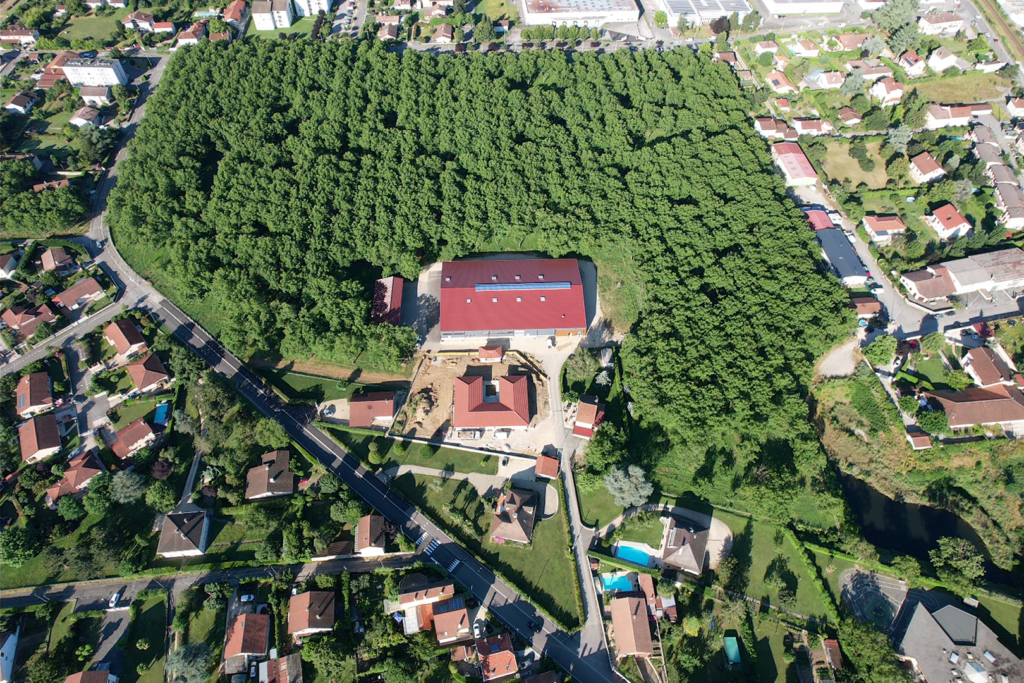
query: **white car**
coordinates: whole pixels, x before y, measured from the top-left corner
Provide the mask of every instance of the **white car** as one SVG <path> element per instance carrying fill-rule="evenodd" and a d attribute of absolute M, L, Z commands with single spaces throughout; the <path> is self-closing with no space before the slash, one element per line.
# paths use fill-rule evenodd
<path fill-rule="evenodd" d="M 256 597 L 252 594 L 241 595 L 240 601 L 243 603 L 253 602 L 255 598 Z"/>
<path fill-rule="evenodd" d="M 122 595 L 120 591 L 113 594 L 108 602 L 108 607 L 112 609 L 116 607 Z"/>
<path fill-rule="evenodd" d="M 479 622 L 474 622 L 473 630 L 475 639 L 479 639 L 482 638 L 482 631 Z"/>

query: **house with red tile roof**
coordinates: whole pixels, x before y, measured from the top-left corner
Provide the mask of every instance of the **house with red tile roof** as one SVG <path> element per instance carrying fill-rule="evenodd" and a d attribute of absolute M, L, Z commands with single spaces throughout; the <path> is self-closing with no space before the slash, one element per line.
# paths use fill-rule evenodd
<path fill-rule="evenodd" d="M 853 297 L 850 301 L 850 306 L 855 309 L 858 318 L 865 319 L 869 319 L 878 315 L 882 312 L 882 304 L 876 298 L 869 296 L 863 296 L 861 297 Z"/>
<path fill-rule="evenodd" d="M 224 656 L 226 668 L 239 671 L 247 671 L 249 658 L 266 657 L 269 648 L 270 618 L 269 614 L 246 613 L 238 615 L 230 622 L 224 649 Z M 239 662 L 242 666 L 238 667 Z"/>
<path fill-rule="evenodd" d="M 357 395 L 349 397 L 349 427 L 369 428 L 382 423 L 389 423 L 393 421 L 395 392 L 371 392 L 367 394 Z"/>
<path fill-rule="evenodd" d="M 248 470 L 245 496 L 246 500 L 260 499 L 293 494 L 295 489 L 295 473 L 290 470 L 290 453 L 286 450 L 277 450 L 263 455 L 261 464 Z"/>
<path fill-rule="evenodd" d="M 514 677 L 518 672 L 518 665 L 510 638 L 507 632 L 484 639 L 476 639 L 476 646 L 482 678 L 485 683 L 509 677 Z"/>
<path fill-rule="evenodd" d="M 66 495 L 73 495 L 85 490 L 92 479 L 104 471 L 104 467 L 92 450 L 90 450 L 70 460 L 61 480 L 47 489 L 44 500 L 50 508 L 55 509 L 60 498 Z"/>
<path fill-rule="evenodd" d="M 380 324 L 400 325 L 404 279 L 398 275 L 380 279 L 375 282 L 373 298 L 371 304 L 370 318 L 372 322 Z"/>
<path fill-rule="evenodd" d="M 972 232 L 972 226 L 962 214 L 951 204 L 947 203 L 938 207 L 925 217 L 926 222 L 934 229 L 942 241 L 954 240 Z"/>
<path fill-rule="evenodd" d="M 433 605 L 433 621 L 435 634 L 439 645 L 449 645 L 462 640 L 472 639 L 471 624 L 469 614 L 462 597 L 455 597 L 439 602 Z"/>
<path fill-rule="evenodd" d="M 984 388 L 969 387 L 963 391 L 939 391 L 925 392 L 925 396 L 941 405 L 947 416 L 950 429 L 964 429 L 979 425 L 997 425 L 1010 432 L 1020 433 L 1024 428 L 1024 398 L 1019 389 L 1001 384 L 997 384 Z"/>
<path fill-rule="evenodd" d="M 453 426 L 457 429 L 526 429 L 530 424 L 529 401 L 529 377 L 525 375 L 507 375 L 495 380 L 486 380 L 481 376 L 464 376 L 455 379 Z"/>
<path fill-rule="evenodd" d="M 863 225 L 870 238 L 872 243 L 879 244 L 890 244 L 893 237 L 906 231 L 906 227 L 902 220 L 897 216 L 880 216 L 872 215 L 866 216 L 863 220 Z"/>
<path fill-rule="evenodd" d="M 129 358 L 141 352 L 149 350 L 145 340 L 132 320 L 125 318 L 116 321 L 107 326 L 104 331 L 104 336 L 107 342 L 113 346 L 119 355 Z"/>
<path fill-rule="evenodd" d="M 366 557 L 385 555 L 386 536 L 384 532 L 385 520 L 381 515 L 371 514 L 359 519 L 356 529 L 355 540 L 355 548 L 356 554 Z"/>
<path fill-rule="evenodd" d="M 482 363 L 500 363 L 504 358 L 504 348 L 501 346 L 482 346 L 478 348 L 477 360 Z"/>
<path fill-rule="evenodd" d="M 778 168 L 782 171 L 787 186 L 814 186 L 818 180 L 818 176 L 810 162 L 798 144 L 787 142 L 772 145 L 772 155 Z"/>
<path fill-rule="evenodd" d="M 131 378 L 139 393 L 149 393 L 164 387 L 170 378 L 162 362 L 157 355 L 151 354 L 126 366 L 127 373 Z"/>
<path fill-rule="evenodd" d="M 653 645 L 646 601 L 638 597 L 613 598 L 610 608 L 616 658 L 620 660 L 629 656 L 640 658 L 650 658 L 653 654 Z"/>
<path fill-rule="evenodd" d="M 974 381 L 978 386 L 987 387 L 998 384 L 1012 386 L 1016 385 L 1015 378 L 1016 372 L 1001 355 L 991 348 L 985 346 L 970 349 L 962 360 L 963 369 Z"/>
<path fill-rule="evenodd" d="M 244 31 L 249 19 L 249 9 L 245 0 L 233 0 L 226 8 L 223 15 L 223 20 L 228 24 L 240 31 Z"/>
<path fill-rule="evenodd" d="M 589 440 L 603 421 L 604 417 L 604 405 L 599 402 L 596 396 L 585 395 L 580 397 L 577 408 L 577 416 L 574 424 L 573 431 L 574 436 L 584 439 Z"/>
<path fill-rule="evenodd" d="M 544 455 L 540 455 L 537 459 L 535 467 L 535 476 L 553 479 L 557 478 L 559 473 L 559 462 L 556 458 Z"/>
<path fill-rule="evenodd" d="M 288 620 L 288 633 L 295 638 L 300 638 L 317 633 L 328 633 L 332 631 L 335 623 L 335 593 L 331 591 L 311 591 L 291 596 L 289 601 Z"/>
<path fill-rule="evenodd" d="M 50 377 L 46 371 L 27 374 L 20 379 L 16 386 L 16 413 L 23 418 L 29 418 L 35 415 L 47 412 L 53 409 L 53 401 Z"/>
<path fill-rule="evenodd" d="M 116 440 L 110 447 L 116 456 L 122 459 L 129 458 L 137 452 L 156 441 L 156 434 L 143 418 L 139 418 L 115 433 Z"/>
<path fill-rule="evenodd" d="M 53 302 L 60 307 L 73 311 L 83 308 L 103 297 L 104 291 L 97 280 L 90 276 L 78 281 L 62 292 L 53 297 Z"/>
<path fill-rule="evenodd" d="M 871 96 L 880 101 L 882 107 L 894 106 L 900 102 L 905 91 L 903 85 L 892 78 L 882 78 L 871 86 L 869 92 Z"/>
<path fill-rule="evenodd" d="M 18 429 L 19 444 L 23 461 L 33 463 L 56 454 L 61 449 L 61 440 L 56 417 L 53 413 L 48 413 L 36 416 L 23 423 Z"/>
<path fill-rule="evenodd" d="M 929 152 L 925 151 L 911 159 L 910 164 L 910 176 L 913 181 L 919 184 L 923 184 L 935 181 L 940 179 L 947 174 L 944 170 Z"/>
<path fill-rule="evenodd" d="M 13 306 L 0 314 L 0 318 L 13 330 L 19 332 L 22 337 L 27 339 L 33 336 L 38 326 L 42 324 L 53 324 L 58 319 L 47 304 L 32 308 L 27 308 L 20 306 Z"/>

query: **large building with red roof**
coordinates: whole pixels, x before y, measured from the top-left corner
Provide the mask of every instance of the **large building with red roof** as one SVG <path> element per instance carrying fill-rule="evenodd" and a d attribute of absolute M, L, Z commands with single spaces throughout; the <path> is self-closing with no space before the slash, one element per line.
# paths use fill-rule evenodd
<path fill-rule="evenodd" d="M 522 259 L 445 262 L 442 267 L 440 331 L 442 341 L 472 338 L 499 338 L 519 336 L 537 337 L 582 335 L 587 327 L 583 288 L 578 262 L 573 259 Z"/>
<path fill-rule="evenodd" d="M 529 400 L 529 377 L 525 375 L 502 376 L 497 380 L 487 381 L 481 376 L 464 376 L 455 379 L 453 426 L 457 429 L 526 429 L 530 423 Z"/>

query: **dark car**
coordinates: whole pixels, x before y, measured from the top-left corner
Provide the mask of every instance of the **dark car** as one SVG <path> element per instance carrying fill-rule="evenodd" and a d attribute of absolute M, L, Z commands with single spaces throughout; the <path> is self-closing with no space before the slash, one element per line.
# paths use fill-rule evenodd
<path fill-rule="evenodd" d="M 83 395 L 76 395 L 72 401 L 76 404 L 82 404 L 86 401 L 86 397 Z"/>
<path fill-rule="evenodd" d="M 541 631 L 543 626 L 542 622 L 539 620 L 534 620 L 529 623 L 529 627 L 536 633 Z"/>

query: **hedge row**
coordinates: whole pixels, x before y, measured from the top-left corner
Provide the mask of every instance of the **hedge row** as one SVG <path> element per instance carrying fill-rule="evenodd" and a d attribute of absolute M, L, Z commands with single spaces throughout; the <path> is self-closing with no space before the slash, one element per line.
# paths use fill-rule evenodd
<path fill-rule="evenodd" d="M 567 534 L 567 541 L 566 552 L 567 556 L 572 562 L 574 569 L 575 596 L 579 618 L 581 622 L 585 621 L 585 611 L 580 582 L 581 570 L 574 549 L 574 545 L 572 535 L 572 527 L 567 506 L 565 490 L 566 483 L 560 474 L 557 480 L 559 485 L 556 487 L 558 491 L 560 508 L 566 526 Z"/>
<path fill-rule="evenodd" d="M 785 526 L 784 533 L 796 549 L 815 588 L 823 605 L 826 609 L 826 615 L 829 622 L 837 626 L 841 623 L 836 603 L 826 585 L 821 573 L 821 569 L 814 561 L 809 549 L 802 544 L 791 528 Z"/>
<path fill-rule="evenodd" d="M 607 555 L 591 549 L 587 553 L 588 556 L 598 559 L 602 562 L 621 569 L 641 573 L 645 573 L 656 577 L 660 575 L 657 569 L 646 567 L 626 561 L 620 559 L 610 555 Z"/>

